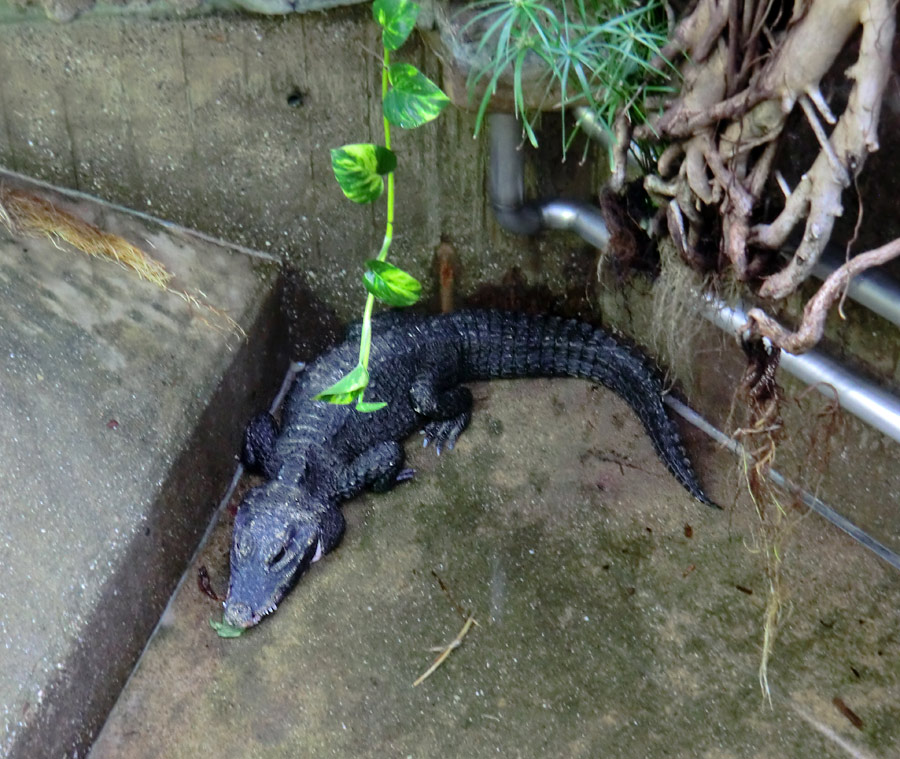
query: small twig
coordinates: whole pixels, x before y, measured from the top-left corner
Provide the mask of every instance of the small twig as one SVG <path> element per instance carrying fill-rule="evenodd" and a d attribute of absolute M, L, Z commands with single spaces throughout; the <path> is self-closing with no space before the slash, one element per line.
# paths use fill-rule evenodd
<path fill-rule="evenodd" d="M 858 175 L 854 174 L 853 181 L 857 196 L 858 206 L 858 211 L 853 233 L 845 248 L 845 263 L 849 262 L 852 248 L 856 243 L 858 239 L 864 214 L 863 200 L 859 190 L 858 179 Z M 846 319 L 843 308 L 847 295 L 849 284 L 849 279 L 847 284 L 843 289 L 841 297 L 838 304 L 838 311 L 841 319 Z"/>
<path fill-rule="evenodd" d="M 791 197 L 792 191 L 789 185 L 783 175 L 779 170 L 775 170 L 775 177 L 778 185 L 784 195 L 785 199 L 789 199 Z"/>
<path fill-rule="evenodd" d="M 431 574 L 438 582 L 439 586 L 446 596 L 448 600 L 458 613 L 461 619 L 465 620 L 469 616 L 455 598 L 447 585 L 437 573 L 433 570 L 431 570 Z"/>
<path fill-rule="evenodd" d="M 754 166 L 750 173 L 747 185 L 751 196 L 756 200 L 761 196 L 771 169 L 772 164 L 778 149 L 778 143 L 774 141 L 768 144 Z M 787 195 L 789 195 L 789 189 Z"/>
<path fill-rule="evenodd" d="M 828 124 L 832 125 L 836 124 L 836 118 L 831 110 L 824 97 L 818 85 L 814 87 L 810 87 L 807 91 L 807 95 L 818 111 Z"/>
<path fill-rule="evenodd" d="M 435 660 L 424 673 L 417 678 L 413 683 L 413 687 L 418 686 L 434 673 L 439 666 L 447 659 L 451 652 L 462 644 L 463 639 L 469 631 L 473 625 L 479 625 L 474 617 L 470 615 L 457 635 Z"/>

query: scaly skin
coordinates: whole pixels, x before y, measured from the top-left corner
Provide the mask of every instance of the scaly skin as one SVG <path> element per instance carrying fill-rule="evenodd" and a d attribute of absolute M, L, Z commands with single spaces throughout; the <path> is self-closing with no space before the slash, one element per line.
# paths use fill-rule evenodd
<path fill-rule="evenodd" d="M 407 477 L 401 441 L 421 428 L 437 448 L 451 448 L 471 418 L 472 395 L 461 383 L 504 377 L 578 377 L 603 384 L 621 396 L 641 418 L 659 456 L 672 474 L 698 501 L 713 505 L 700 487 L 678 433 L 662 402 L 663 387 L 653 366 L 642 356 L 604 331 L 573 320 L 491 311 L 466 311 L 440 316 L 425 316 L 391 312 L 374 320 L 368 399 L 388 402 L 384 409 L 363 415 L 352 407 L 313 401 L 311 396 L 335 382 L 356 365 L 359 335 L 325 354 L 298 377 L 286 401 L 280 434 L 268 415 L 253 420 L 245 435 L 244 460 L 251 470 L 268 477 L 268 481 L 248 492 L 236 515 L 231 553 L 231 579 L 225 606 L 225 622 L 238 627 L 251 627 L 274 609 L 309 565 L 336 546 L 345 530 L 340 505 L 365 489 L 386 490 Z"/>

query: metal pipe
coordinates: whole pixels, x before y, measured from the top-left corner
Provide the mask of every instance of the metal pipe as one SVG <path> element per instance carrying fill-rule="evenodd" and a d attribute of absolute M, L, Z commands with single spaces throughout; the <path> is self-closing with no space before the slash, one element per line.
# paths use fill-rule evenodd
<path fill-rule="evenodd" d="M 535 203 L 525 201 L 523 155 L 519 148 L 521 129 L 514 115 L 492 114 L 491 121 L 490 189 L 492 205 L 502 210 L 497 220 L 507 229 L 520 234 L 533 234 L 544 228 L 573 230 L 596 247 L 605 249 L 610 236 L 599 210 L 582 202 L 557 199 Z M 821 352 L 815 350 L 799 355 L 782 352 L 781 367 L 827 394 L 829 385 L 836 390 L 841 406 L 900 443 L 900 401 L 870 381 L 842 366 Z M 854 279 L 848 294 L 894 323 L 900 325 L 900 286 L 881 272 L 867 272 Z M 746 316 L 740 309 L 731 308 L 709 296 L 705 296 L 708 304 L 707 317 L 723 329 L 735 333 L 746 323 Z"/>
<path fill-rule="evenodd" d="M 597 208 L 581 201 L 567 200 L 546 200 L 538 204 L 542 224 L 544 228 L 560 230 L 568 230 L 574 232 L 592 245 L 602 250 L 606 248 L 609 243 L 609 233 L 602 216 Z"/>
<path fill-rule="evenodd" d="M 489 184 L 492 204 L 500 224 L 509 231 L 521 234 L 534 234 L 544 228 L 573 230 L 599 249 L 605 249 L 609 241 L 609 235 L 599 210 L 578 201 L 548 200 L 538 203 L 529 203 L 525 201 L 523 156 L 518 147 L 521 131 L 514 116 L 495 114 L 491 116 L 491 147 Z M 900 442 L 900 400 L 817 350 L 812 350 L 800 355 L 782 352 L 780 365 L 787 371 L 826 394 L 836 392 L 841 406 L 896 441 Z M 855 278 L 848 289 L 848 296 L 900 327 L 900 285 L 882 272 L 870 271 Z M 900 570 L 900 557 L 811 494 L 801 491 L 804 503 L 880 557 Z M 741 309 L 731 307 L 710 295 L 705 295 L 707 318 L 724 330 L 738 334 L 746 323 L 746 316 Z M 670 398 L 668 403 L 697 426 L 718 439 L 725 436 L 710 432 L 711 426 L 694 412 Z M 837 266 L 820 263 L 816 276 L 827 277 Z M 787 487 L 791 486 L 779 473 L 773 472 L 773 481 Z"/>
<path fill-rule="evenodd" d="M 608 245 L 609 234 L 599 209 L 587 203 L 569 200 L 526 201 L 524 186 L 524 154 L 521 148 L 521 127 L 515 115 L 496 113 L 490 115 L 490 152 L 489 191 L 490 201 L 498 223 L 506 230 L 516 234 L 532 236 L 543 229 L 567 230 L 574 232 L 593 245 L 602 249 Z"/>
<path fill-rule="evenodd" d="M 900 399 L 882 389 L 872 382 L 844 367 L 820 351 L 814 349 L 798 355 L 782 351 L 780 365 L 785 370 L 828 396 L 836 395 L 841 407 L 895 440 L 900 442 Z M 737 335 L 747 322 L 746 314 L 739 307 L 731 307 L 707 293 L 704 316 L 723 330 Z"/>
<path fill-rule="evenodd" d="M 489 182 L 489 197 L 497 221 L 505 229 L 513 233 L 528 236 L 536 234 L 543 228 L 543 219 L 535 203 L 525 203 L 524 154 L 521 148 L 521 128 L 515 116 L 504 114 L 491 114 L 489 132 L 490 157 Z"/>
<path fill-rule="evenodd" d="M 847 296 L 900 328 L 900 283 L 879 268 L 875 268 L 866 271 L 853 278 L 847 288 Z M 827 246 L 823 256 L 813 269 L 813 275 L 820 279 L 824 280 L 844 262 L 844 256 L 834 250 L 834 246 Z"/>
<path fill-rule="evenodd" d="M 900 571 L 900 556 L 882 543 L 876 540 L 815 496 L 797 486 L 776 470 L 769 469 L 769 478 L 778 486 L 789 492 L 796 492 L 807 507 L 814 511 Z M 687 421 L 704 432 L 718 443 L 739 457 L 746 455 L 741 444 L 718 429 L 695 411 L 668 394 L 664 400 L 669 407 Z"/>

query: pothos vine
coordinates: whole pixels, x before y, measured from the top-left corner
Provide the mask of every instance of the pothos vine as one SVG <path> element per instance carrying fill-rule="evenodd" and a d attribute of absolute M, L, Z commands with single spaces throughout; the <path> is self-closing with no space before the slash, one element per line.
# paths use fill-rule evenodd
<path fill-rule="evenodd" d="M 449 100 L 440 88 L 413 65 L 405 62 L 391 63 L 390 55 L 404 44 L 414 28 L 420 6 L 409 0 L 375 0 L 372 6 L 373 16 L 382 29 L 382 59 L 381 96 L 383 117 L 384 145 L 368 143 L 350 144 L 331 150 L 332 167 L 336 178 L 347 199 L 360 204 L 375 202 L 387 190 L 385 231 L 382 245 L 376 257 L 366 262 L 363 284 L 368 293 L 363 316 L 358 363 L 354 369 L 334 384 L 318 393 L 315 399 L 337 404 L 354 404 L 359 412 L 374 412 L 385 406 L 384 402 L 365 400 L 364 395 L 369 382 L 368 368 L 371 349 L 371 319 L 376 299 L 392 306 L 409 306 L 420 298 L 421 285 L 414 277 L 386 260 L 393 240 L 394 216 L 394 171 L 397 165 L 397 156 L 391 149 L 391 125 L 411 130 L 437 118 Z"/>

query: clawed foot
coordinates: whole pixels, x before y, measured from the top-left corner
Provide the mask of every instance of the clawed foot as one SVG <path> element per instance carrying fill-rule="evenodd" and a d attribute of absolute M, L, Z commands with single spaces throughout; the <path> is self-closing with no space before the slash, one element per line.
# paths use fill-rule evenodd
<path fill-rule="evenodd" d="M 423 447 L 427 447 L 433 441 L 437 456 L 441 454 L 442 449 L 452 450 L 468 422 L 468 414 L 453 419 L 432 421 L 425 425 L 423 432 L 425 436 L 423 442 Z"/>
<path fill-rule="evenodd" d="M 411 468 L 404 468 L 396 475 L 395 482 L 400 483 L 408 481 L 412 479 L 415 474 L 415 470 Z"/>

